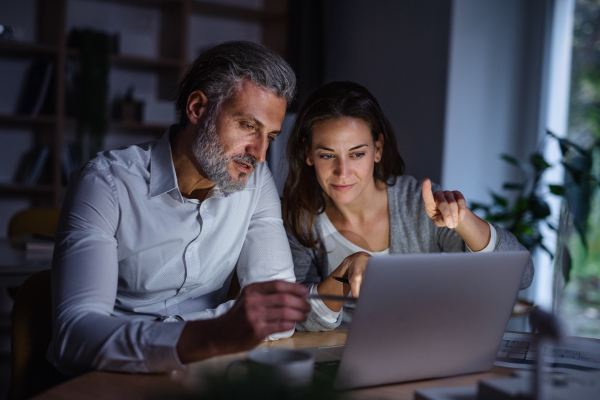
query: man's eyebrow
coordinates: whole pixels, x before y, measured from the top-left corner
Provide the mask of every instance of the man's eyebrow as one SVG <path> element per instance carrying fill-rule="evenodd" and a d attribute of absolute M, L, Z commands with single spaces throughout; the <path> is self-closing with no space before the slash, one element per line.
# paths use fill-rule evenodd
<path fill-rule="evenodd" d="M 233 118 L 237 120 L 243 119 L 247 119 L 259 127 L 262 128 L 264 127 L 264 124 L 252 115 L 248 115 L 239 113 L 237 113 L 233 115 Z"/>

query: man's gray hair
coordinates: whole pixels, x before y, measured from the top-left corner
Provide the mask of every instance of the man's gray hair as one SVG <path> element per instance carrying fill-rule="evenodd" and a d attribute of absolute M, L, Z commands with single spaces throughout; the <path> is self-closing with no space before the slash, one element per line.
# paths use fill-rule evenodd
<path fill-rule="evenodd" d="M 285 99 L 289 105 L 294 97 L 296 88 L 296 78 L 291 66 L 277 54 L 271 50 L 257 43 L 246 41 L 230 41 L 218 45 L 202 53 L 189 67 L 177 90 L 176 107 L 180 114 L 181 129 L 187 125 L 186 107 L 189 95 L 196 90 L 201 90 L 207 97 L 210 109 L 219 108 L 223 102 L 233 95 L 243 80 L 247 79 L 259 86 L 269 90 L 279 97 Z"/>

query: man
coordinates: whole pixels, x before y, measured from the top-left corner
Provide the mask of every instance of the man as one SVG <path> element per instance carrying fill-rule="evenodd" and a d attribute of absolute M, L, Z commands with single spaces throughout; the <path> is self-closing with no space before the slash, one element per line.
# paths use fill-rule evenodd
<path fill-rule="evenodd" d="M 287 105 L 295 92 L 295 76 L 288 64 L 270 50 L 251 42 L 228 42 L 215 47 L 200 55 L 190 67 L 179 86 L 176 102 L 181 118 L 160 140 L 100 154 L 72 176 L 56 234 L 56 246 L 52 269 L 53 309 L 53 340 L 48 352 L 49 361 L 63 374 L 74 375 L 93 369 L 134 372 L 160 372 L 181 368 L 186 363 L 216 355 L 248 350 L 266 338 L 275 339 L 291 335 L 296 321 L 303 321 L 311 306 L 305 301 L 306 289 L 295 283 L 292 260 L 281 218 L 279 197 L 269 170 L 263 163 L 268 145 L 279 133 Z M 243 289 L 236 301 L 224 302 L 235 269 Z"/>

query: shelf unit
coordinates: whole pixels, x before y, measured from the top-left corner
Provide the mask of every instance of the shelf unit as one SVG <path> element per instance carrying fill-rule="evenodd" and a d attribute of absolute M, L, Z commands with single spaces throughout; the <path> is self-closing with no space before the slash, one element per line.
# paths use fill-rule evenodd
<path fill-rule="evenodd" d="M 70 0 L 37 0 L 37 29 L 38 37 L 36 43 L 27 43 L 0 41 L 0 58 L 47 59 L 54 63 L 53 92 L 49 93 L 55 104 L 55 114 L 33 116 L 13 114 L 0 114 L 0 127 L 19 125 L 29 126 L 33 129 L 37 143 L 51 145 L 51 183 L 36 185 L 10 184 L 0 184 L 0 199 L 10 196 L 29 196 L 35 205 L 59 206 L 65 188 L 62 179 L 61 155 L 66 127 L 76 123 L 76 119 L 65 115 L 65 70 L 68 59 L 79 57 L 79 51 L 67 48 L 67 13 Z M 158 99 L 168 99 L 172 97 L 172 90 L 188 67 L 188 38 L 191 16 L 199 15 L 260 23 L 262 28 L 262 43 L 285 57 L 287 49 L 287 26 L 288 0 L 264 0 L 262 9 L 258 9 L 209 1 L 185 0 L 101 0 L 105 3 L 113 3 L 139 7 L 159 8 L 161 23 L 157 59 L 124 54 L 112 55 L 110 61 L 111 67 L 139 71 L 152 71 L 158 75 Z M 110 121 L 110 130 L 159 135 L 167 129 L 167 125 L 138 123 L 121 121 Z"/>

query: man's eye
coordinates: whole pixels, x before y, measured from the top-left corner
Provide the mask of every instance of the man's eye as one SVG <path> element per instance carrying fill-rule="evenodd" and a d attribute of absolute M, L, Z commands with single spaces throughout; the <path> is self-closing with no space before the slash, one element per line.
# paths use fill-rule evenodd
<path fill-rule="evenodd" d="M 247 123 L 243 123 L 243 127 L 248 130 L 253 130 L 254 128 L 255 127 L 251 124 Z"/>
<path fill-rule="evenodd" d="M 269 142 L 274 142 L 276 137 L 274 136 L 269 135 L 268 138 Z"/>

